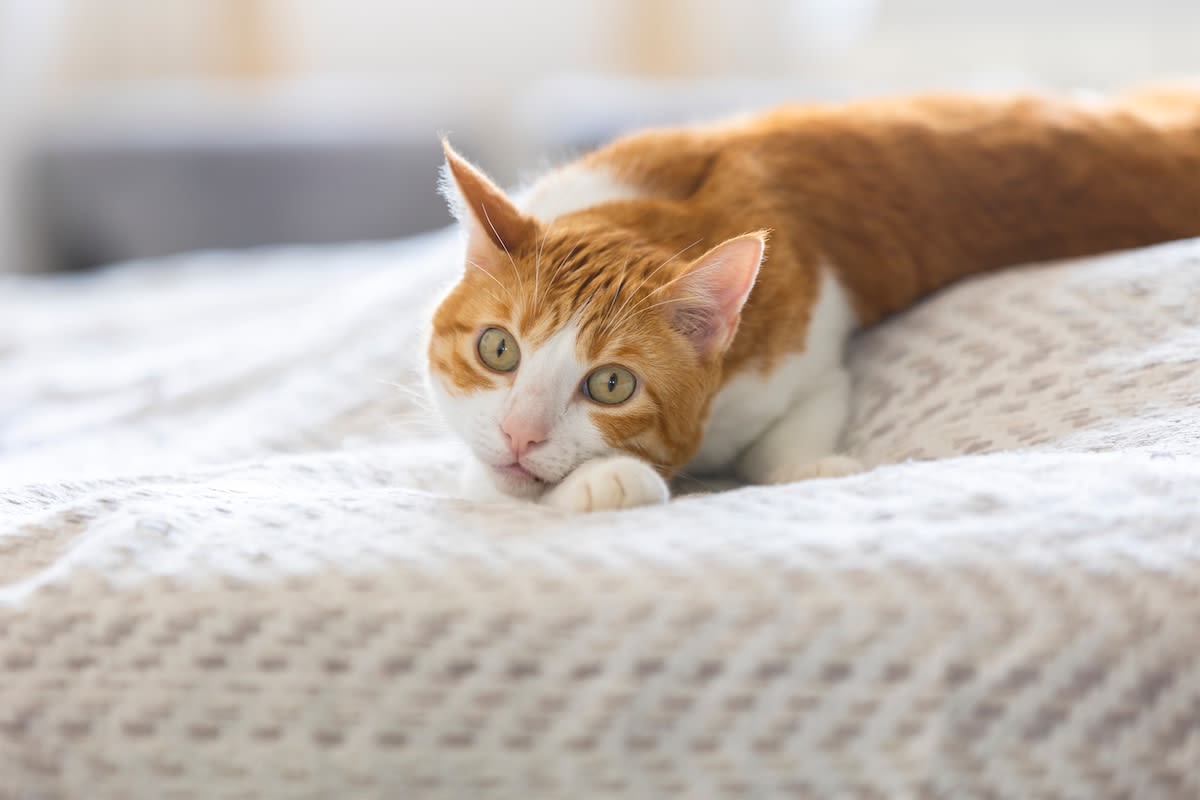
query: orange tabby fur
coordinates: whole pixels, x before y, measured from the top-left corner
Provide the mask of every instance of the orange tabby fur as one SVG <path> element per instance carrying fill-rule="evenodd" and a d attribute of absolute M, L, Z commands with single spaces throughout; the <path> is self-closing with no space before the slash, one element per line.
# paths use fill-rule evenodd
<path fill-rule="evenodd" d="M 938 96 L 783 109 L 743 122 L 703 128 L 649 131 L 624 138 L 581 159 L 582 167 L 607 172 L 645 196 L 597 205 L 543 223 L 519 211 L 492 184 L 447 148 L 448 161 L 470 210 L 487 220 L 494 251 L 469 254 L 476 262 L 435 313 L 430 364 L 463 393 L 513 379 L 482 367 L 473 349 L 481 322 L 504 325 L 536 346 L 576 314 L 580 321 L 579 358 L 593 364 L 621 363 L 644 377 L 645 397 L 621 407 L 595 409 L 593 418 L 611 445 L 633 453 L 671 476 L 695 454 L 714 394 L 733 377 L 748 370 L 769 371 L 782 356 L 802 351 L 824 264 L 847 290 L 861 325 L 876 322 L 966 275 L 1027 262 L 1072 257 L 1200 235 L 1200 95 L 1182 91 L 1138 94 L 1094 104 L 1034 96 L 999 99 Z M 667 315 L 693 259 L 734 236 L 770 230 L 767 254 L 733 340 L 725 352 L 696 354 Z"/>

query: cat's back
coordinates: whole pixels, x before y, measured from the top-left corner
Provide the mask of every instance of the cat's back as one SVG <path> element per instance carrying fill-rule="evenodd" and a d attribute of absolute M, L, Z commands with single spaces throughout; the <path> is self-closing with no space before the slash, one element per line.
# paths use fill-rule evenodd
<path fill-rule="evenodd" d="M 1025 144 L 1032 148 L 1062 145 L 1064 135 L 1120 135 L 1124 133 L 1184 129 L 1200 133 L 1200 86 L 1179 85 L 1146 88 L 1111 97 L 1025 93 L 1003 94 L 931 94 L 830 103 L 797 103 L 699 125 L 651 129 L 625 136 L 587 156 L 582 163 L 608 171 L 645 190 L 675 197 L 687 197 L 721 169 L 745 169 L 745 157 L 789 162 L 867 168 L 880 159 L 924 157 L 960 143 L 970 143 L 974 149 Z"/>

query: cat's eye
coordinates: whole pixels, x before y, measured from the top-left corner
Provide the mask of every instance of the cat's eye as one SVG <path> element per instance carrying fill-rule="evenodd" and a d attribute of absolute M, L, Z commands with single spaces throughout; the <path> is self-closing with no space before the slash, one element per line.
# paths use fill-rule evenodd
<path fill-rule="evenodd" d="M 510 372 L 518 366 L 520 359 L 520 350 L 512 336 L 505 330 L 495 327 L 485 329 L 480 338 L 478 344 L 478 353 L 483 363 L 491 369 L 502 372 Z"/>
<path fill-rule="evenodd" d="M 590 399 L 601 404 L 612 405 L 623 403 L 631 397 L 637 385 L 637 380 L 633 373 L 627 369 L 617 366 L 607 366 L 598 369 L 589 374 L 583 384 L 583 393 Z"/>

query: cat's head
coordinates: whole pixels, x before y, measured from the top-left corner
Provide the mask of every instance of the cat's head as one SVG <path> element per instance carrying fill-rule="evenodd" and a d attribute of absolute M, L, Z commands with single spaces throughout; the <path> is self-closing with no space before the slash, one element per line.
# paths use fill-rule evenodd
<path fill-rule="evenodd" d="M 502 191 L 447 146 L 446 190 L 466 237 L 463 275 L 434 313 L 428 352 L 430 393 L 448 423 L 487 467 L 495 485 L 509 494 L 534 498 L 585 461 L 607 455 L 630 454 L 652 464 L 668 478 L 695 454 L 720 376 L 721 358 L 736 332 L 742 307 L 754 283 L 765 249 L 765 233 L 749 234 L 719 243 L 706 251 L 677 210 L 652 200 L 613 204 L 543 222 L 523 213 Z"/>

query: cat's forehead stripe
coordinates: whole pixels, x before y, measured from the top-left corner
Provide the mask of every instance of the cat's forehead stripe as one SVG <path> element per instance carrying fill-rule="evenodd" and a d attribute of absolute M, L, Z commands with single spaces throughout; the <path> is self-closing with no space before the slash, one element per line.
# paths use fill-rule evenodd
<path fill-rule="evenodd" d="M 578 315 L 581 322 L 581 341 L 589 358 L 596 358 L 616 334 L 637 318 L 640 301 L 676 273 L 669 264 L 665 270 L 660 254 L 648 256 L 632 247 L 629 241 L 614 234 L 598 241 L 594 239 L 552 238 L 539 244 L 539 248 L 527 263 L 532 268 L 525 280 L 527 286 L 539 286 L 537 297 L 531 295 L 521 314 L 520 323 L 522 330 L 536 341 L 544 340 L 574 315 Z"/>

